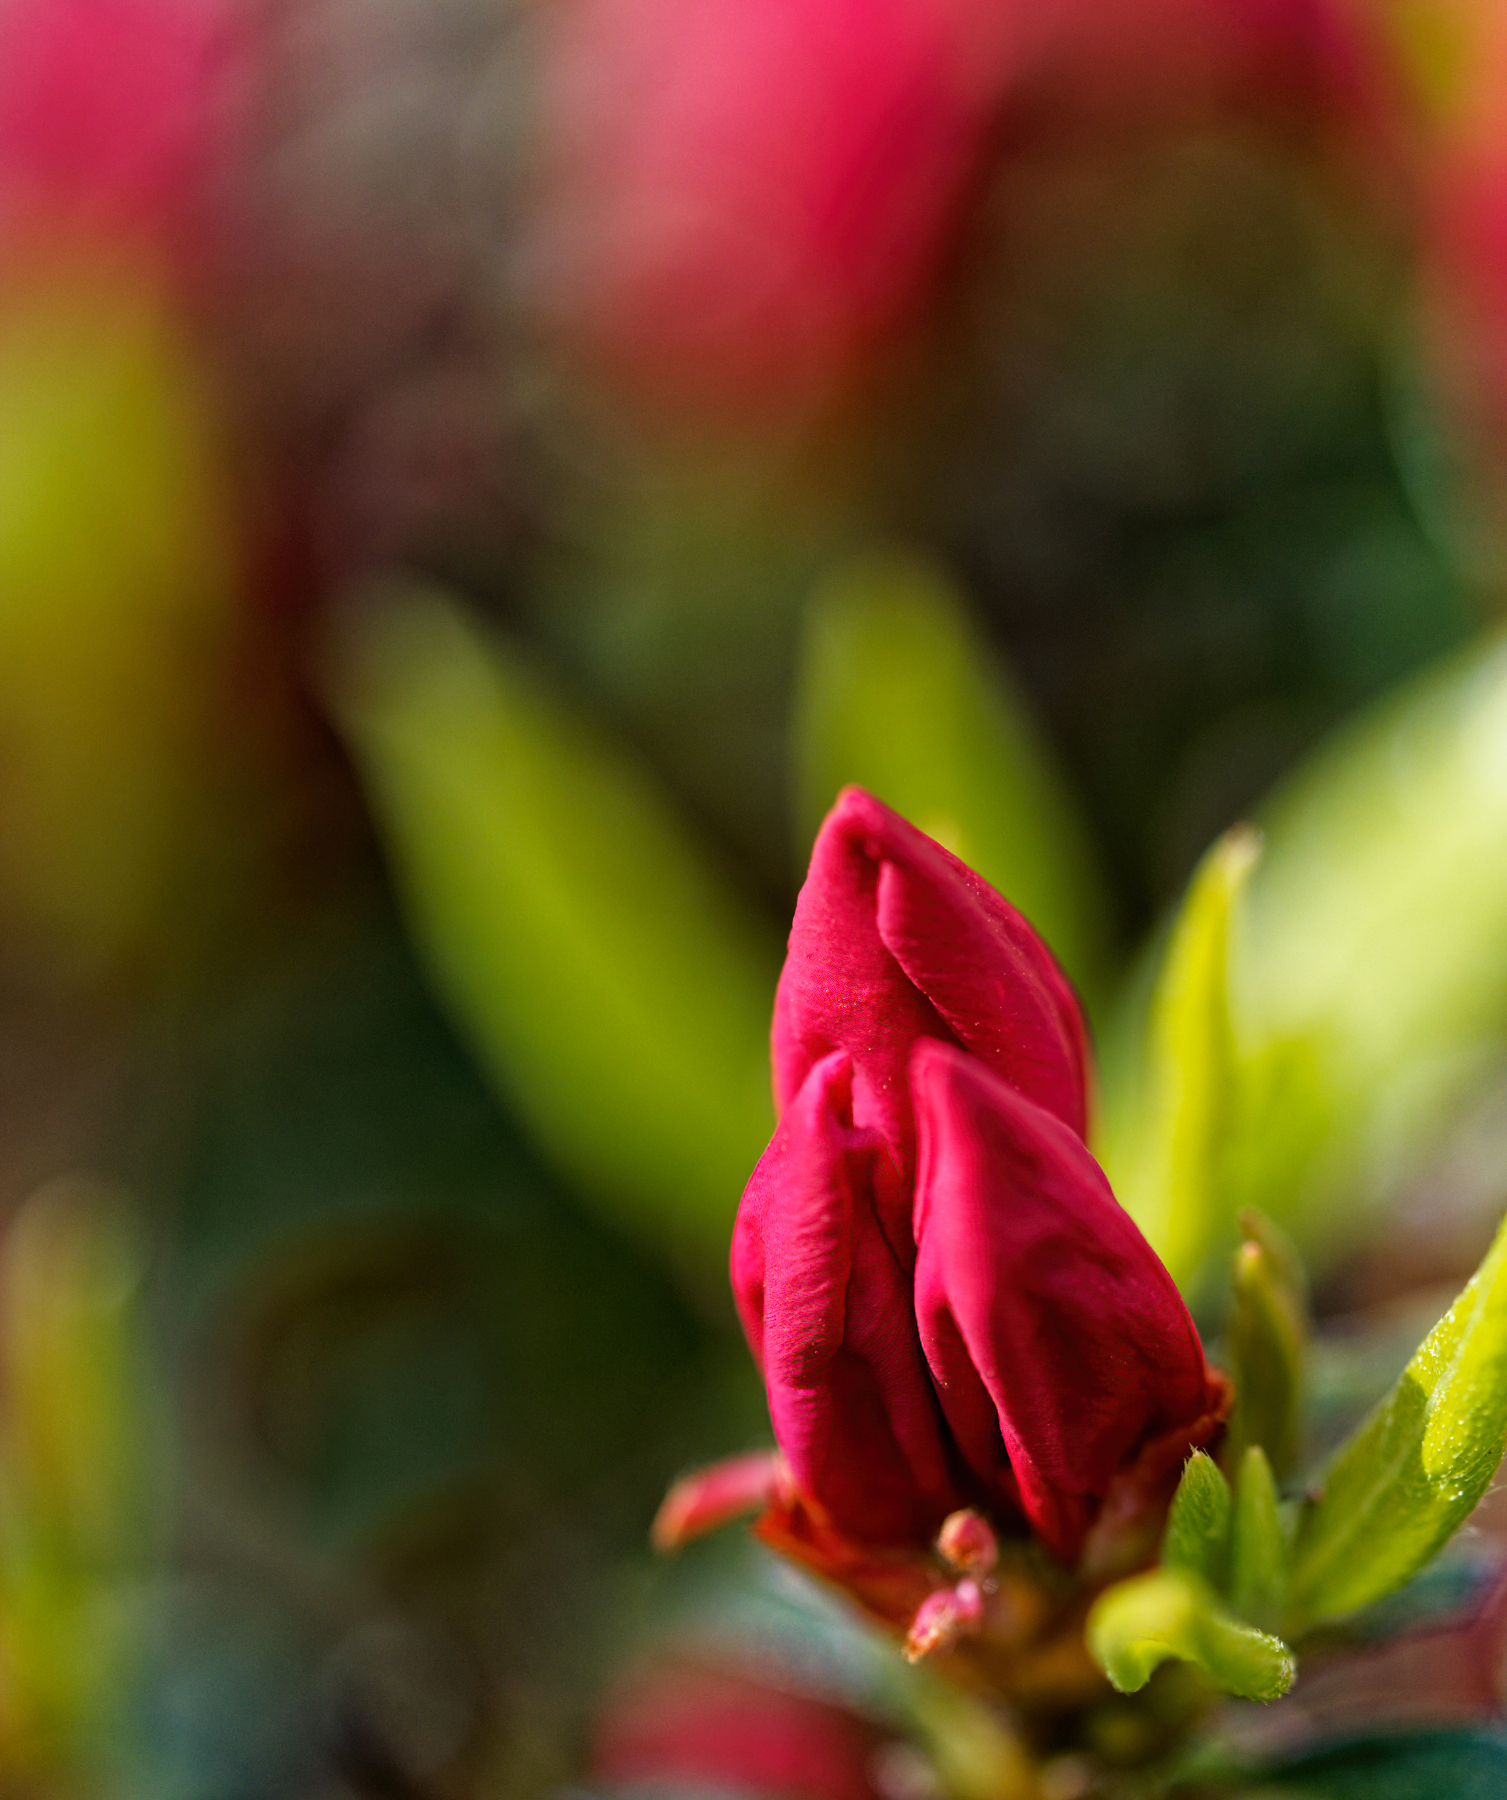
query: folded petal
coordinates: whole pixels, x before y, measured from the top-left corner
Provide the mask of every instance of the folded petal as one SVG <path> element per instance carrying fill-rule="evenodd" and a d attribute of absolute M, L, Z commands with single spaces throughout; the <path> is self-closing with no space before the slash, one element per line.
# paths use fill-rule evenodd
<path fill-rule="evenodd" d="M 743 1197 L 734 1234 L 731 1275 L 740 1317 L 766 1381 L 774 1433 L 800 1490 L 823 1508 L 837 1528 L 857 1541 L 873 1544 L 925 1543 L 953 1507 L 964 1503 L 949 1465 L 941 1419 L 915 1329 L 909 1280 L 879 1225 L 873 1198 L 874 1171 L 889 1159 L 880 1134 L 852 1123 L 853 1076 L 847 1056 L 837 1051 L 818 1061 L 787 1110 Z"/>
<path fill-rule="evenodd" d="M 1205 1418 L 1216 1396 L 1197 1333 L 1173 1282 L 1125 1211 L 1075 1131 L 968 1055 L 940 1042 L 921 1042 L 913 1054 L 909 1076 L 918 1117 L 915 1302 L 920 1335 L 948 1423 L 969 1467 L 991 1487 L 1003 1479 L 1006 1459 L 1035 1532 L 1064 1560 L 1072 1561 L 1110 1480 L 1146 1440 Z"/>
<path fill-rule="evenodd" d="M 854 1063 L 854 1119 L 881 1130 L 907 1183 L 914 1169 L 915 1138 L 908 1092 L 909 1048 L 920 1036 L 963 1045 L 1006 1081 L 1082 1136 L 1087 1125 L 1086 1035 L 1076 999 L 1050 953 L 1021 915 L 960 861 L 862 789 L 846 788 L 818 833 L 807 881 L 800 894 L 776 1004 L 773 1044 L 777 1104 L 786 1106 L 814 1062 L 834 1048 L 845 1049 Z"/>
<path fill-rule="evenodd" d="M 919 1036 L 952 1039 L 946 1023 L 903 971 L 881 939 L 878 927 L 879 840 L 864 827 L 865 805 L 879 807 L 858 789 L 846 789 L 817 836 L 807 877 L 797 902 L 787 957 L 777 991 L 771 1035 L 776 1106 L 783 1112 L 801 1087 L 815 1062 L 835 1050 L 844 1050 L 853 1066 L 853 1110 L 856 1123 L 879 1130 L 900 1174 L 892 1192 L 880 1194 L 882 1220 L 895 1253 L 909 1266 L 914 1254 L 909 1215 L 915 1139 L 907 1076 L 910 1048 Z M 911 829 L 886 809 L 878 808 L 904 830 Z"/>

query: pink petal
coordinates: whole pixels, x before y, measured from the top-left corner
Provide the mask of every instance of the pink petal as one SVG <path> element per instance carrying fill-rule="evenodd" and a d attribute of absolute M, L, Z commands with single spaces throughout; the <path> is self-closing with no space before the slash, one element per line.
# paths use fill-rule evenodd
<path fill-rule="evenodd" d="M 1103 1175 L 1076 1134 L 972 1058 L 944 1044 L 924 1042 L 917 1045 L 910 1071 L 919 1122 L 915 1298 L 920 1334 L 949 1424 L 967 1462 L 987 1485 L 1000 1481 L 1006 1454 L 1031 1525 L 1056 1554 L 1071 1561 L 1111 1478 L 1148 1437 L 1195 1423 L 1209 1411 L 1211 1388 L 1197 1332 L 1169 1275 L 1114 1197 Z"/>
<path fill-rule="evenodd" d="M 1072 990 L 1043 943 L 1020 914 L 960 861 L 862 789 L 845 788 L 818 834 L 807 879 L 799 898 L 774 1013 L 773 1049 L 777 1105 L 786 1106 L 816 1059 L 839 1047 L 854 1061 L 854 1120 L 880 1129 L 908 1183 L 914 1168 L 915 1139 L 907 1076 L 911 1046 L 919 1036 L 962 1044 L 1021 1092 L 1082 1135 L 1086 1125 L 1088 1056 L 1083 1022 Z M 887 1206 L 884 1218 L 893 1243 L 899 1233 Z"/>
<path fill-rule="evenodd" d="M 914 1325 L 909 1278 L 893 1254 L 874 1211 L 874 1169 L 888 1160 L 879 1134 L 852 1124 L 852 1073 L 847 1057 L 838 1051 L 818 1062 L 789 1108 L 745 1190 L 734 1233 L 732 1279 L 740 1317 L 764 1374 L 775 1435 L 800 1490 L 823 1507 L 836 1527 L 862 1543 L 927 1542 L 950 1511 L 964 1503 L 948 1467 L 941 1422 Z"/>
<path fill-rule="evenodd" d="M 761 1450 L 728 1457 L 691 1473 L 674 1482 L 657 1512 L 649 1533 L 655 1549 L 670 1552 L 699 1536 L 762 1509 L 770 1501 L 786 1471 L 783 1459 L 777 1451 Z"/>

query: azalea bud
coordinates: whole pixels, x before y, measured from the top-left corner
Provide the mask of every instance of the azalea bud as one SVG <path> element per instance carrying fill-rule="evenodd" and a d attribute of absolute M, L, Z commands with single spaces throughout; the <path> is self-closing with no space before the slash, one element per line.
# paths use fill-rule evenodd
<path fill-rule="evenodd" d="M 1084 1031 L 1071 990 L 1027 922 L 973 873 L 869 795 L 848 789 L 822 828 L 799 902 L 776 1005 L 774 1055 L 782 1121 L 745 1191 L 734 1236 L 731 1274 L 741 1318 L 766 1382 L 774 1430 L 794 1486 L 829 1535 L 857 1546 L 926 1547 L 950 1517 L 974 1505 L 1004 1528 L 1029 1527 L 1061 1561 L 1072 1564 L 1116 1476 L 1156 1449 L 1148 1493 L 1218 1431 L 1228 1401 L 1173 1283 L 1113 1194 L 1082 1140 L 1087 1104 Z M 948 1537 L 969 1555 L 988 1553 L 974 1529 L 959 1520 Z"/>

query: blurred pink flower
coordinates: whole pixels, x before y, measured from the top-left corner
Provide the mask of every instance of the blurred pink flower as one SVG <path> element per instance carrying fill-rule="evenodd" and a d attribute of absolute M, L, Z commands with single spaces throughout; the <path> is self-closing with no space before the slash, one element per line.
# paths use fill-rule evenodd
<path fill-rule="evenodd" d="M 957 0 L 568 0 L 548 45 L 545 91 L 546 176 L 538 248 L 545 301 L 607 371 L 630 387 L 705 417 L 769 412 L 826 396 L 901 321 L 927 285 L 978 160 L 993 111 L 1016 61 L 1016 7 Z"/>
<path fill-rule="evenodd" d="M 190 249 L 216 182 L 222 180 L 235 135 L 245 63 L 240 21 L 223 0 L 12 0 L 0 10 L 0 227 L 28 226 L 146 239 L 177 251 Z"/>
<path fill-rule="evenodd" d="M 693 1790 L 809 1800 L 877 1800 L 871 1773 L 882 1736 L 874 1725 L 832 1702 L 765 1682 L 755 1674 L 720 1666 L 711 1654 L 663 1653 L 623 1678 L 606 1699 L 599 1716 L 589 1774 L 594 1783 L 643 1791 Z"/>

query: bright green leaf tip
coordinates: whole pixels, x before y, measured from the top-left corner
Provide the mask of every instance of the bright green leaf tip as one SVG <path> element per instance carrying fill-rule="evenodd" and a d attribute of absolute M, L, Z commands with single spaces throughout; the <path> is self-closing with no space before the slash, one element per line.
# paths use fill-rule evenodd
<path fill-rule="evenodd" d="M 1235 1253 L 1232 1277 L 1232 1299 L 1227 1334 L 1229 1359 L 1237 1396 L 1230 1432 L 1231 1453 L 1237 1465 L 1245 1445 L 1261 1445 L 1276 1471 L 1286 1472 L 1296 1463 L 1308 1335 L 1307 1277 L 1291 1240 L 1269 1220 L 1249 1208 L 1239 1216 L 1244 1240 Z"/>
<path fill-rule="evenodd" d="M 1118 1584 L 1099 1596 L 1088 1616 L 1085 1634 L 1091 1655 L 1120 1692 L 1139 1691 L 1162 1662 L 1176 1659 L 1196 1665 L 1221 1689 L 1249 1700 L 1270 1701 L 1283 1695 L 1296 1676 L 1293 1655 L 1282 1641 L 1237 1620 L 1222 1606 L 1207 1583 L 1189 1569 L 1161 1567 Z"/>
<path fill-rule="evenodd" d="M 1423 1566 L 1465 1520 L 1491 1483 L 1507 1443 L 1507 1226 L 1505 1220 L 1482 1264 L 1450 1310 L 1424 1341 L 1396 1385 L 1330 1460 L 1317 1482 L 1318 1494 L 1298 1520 L 1288 1618 L 1297 1629 L 1344 1617 L 1402 1585 Z"/>
<path fill-rule="evenodd" d="M 1137 1053 L 1125 1061 L 1108 1063 L 1099 1152 L 1116 1192 L 1184 1291 L 1198 1287 L 1234 1226 L 1226 1159 L 1236 1113 L 1237 1079 L 1229 1000 L 1231 946 L 1242 896 L 1261 851 L 1261 834 L 1246 824 L 1231 829 L 1210 849 L 1195 872 L 1166 944 L 1146 1016 L 1139 1024 Z"/>
<path fill-rule="evenodd" d="M 1231 1524 L 1229 1598 L 1235 1613 L 1261 1629 L 1272 1629 L 1281 1621 L 1287 1586 L 1287 1551 L 1275 1480 L 1269 1460 L 1259 1445 L 1249 1446 L 1239 1464 Z"/>
<path fill-rule="evenodd" d="M 1189 1458 L 1172 1504 L 1162 1547 L 1163 1565 L 1192 1572 L 1216 1589 L 1222 1588 L 1227 1575 L 1232 1493 L 1223 1475 L 1208 1454 L 1198 1450 Z"/>

